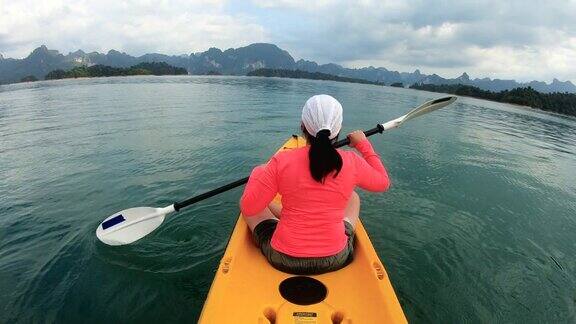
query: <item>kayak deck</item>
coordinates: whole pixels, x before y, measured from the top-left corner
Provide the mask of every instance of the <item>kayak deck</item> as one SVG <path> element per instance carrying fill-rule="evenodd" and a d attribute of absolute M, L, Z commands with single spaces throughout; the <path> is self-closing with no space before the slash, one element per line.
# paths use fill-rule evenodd
<path fill-rule="evenodd" d="M 280 292 L 279 287 L 284 280 L 297 276 L 281 272 L 272 267 L 254 244 L 250 230 L 240 215 L 217 271 L 200 317 L 199 323 L 206 324 L 244 323 L 309 324 L 340 323 L 344 324 L 361 323 L 408 323 L 405 317 L 383 265 L 377 255 L 362 224 L 358 222 L 355 233 L 354 261 L 343 269 L 333 272 L 320 275 L 308 276 L 321 282 L 326 288 L 325 300 L 307 305 L 300 305 L 287 301 Z M 293 135 L 280 150 L 302 147 L 306 145 L 305 140 Z M 292 292 L 311 293 L 302 290 L 319 288 L 306 283 L 292 288 Z"/>

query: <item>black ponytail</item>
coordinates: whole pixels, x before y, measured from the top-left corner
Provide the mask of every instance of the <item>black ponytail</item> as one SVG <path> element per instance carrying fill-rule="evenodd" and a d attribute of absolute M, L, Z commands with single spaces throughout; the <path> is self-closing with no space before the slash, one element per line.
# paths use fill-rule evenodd
<path fill-rule="evenodd" d="M 338 175 L 342 167 L 343 162 L 341 157 L 337 150 L 333 147 L 332 142 L 329 138 L 330 134 L 330 130 L 324 129 L 318 132 L 315 138 L 309 134 L 306 134 L 310 144 L 309 155 L 309 164 L 312 177 L 318 182 L 323 183 L 325 179 L 331 172 L 335 171 L 334 178 Z"/>

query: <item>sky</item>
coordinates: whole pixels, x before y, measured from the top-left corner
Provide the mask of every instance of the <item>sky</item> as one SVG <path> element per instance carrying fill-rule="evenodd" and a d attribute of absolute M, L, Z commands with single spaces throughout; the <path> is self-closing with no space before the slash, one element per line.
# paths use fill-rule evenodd
<path fill-rule="evenodd" d="M 187 54 L 204 51 L 211 47 L 234 48 L 257 42 L 273 43 L 286 50 L 296 59 L 302 58 L 320 63 L 337 63 L 347 67 L 373 66 L 408 72 L 418 69 L 425 74 L 437 73 L 445 77 L 456 77 L 466 71 L 471 77 L 550 81 L 554 78 L 576 82 L 576 0 L 523 1 L 517 0 L 454 1 L 338 0 L 176 0 L 170 1 L 154 0 L 98 0 L 0 0 L 0 52 L 4 57 L 23 58 L 35 48 L 44 44 L 65 54 L 77 50 L 105 52 L 113 48 L 135 56 L 153 52 L 168 54 Z"/>

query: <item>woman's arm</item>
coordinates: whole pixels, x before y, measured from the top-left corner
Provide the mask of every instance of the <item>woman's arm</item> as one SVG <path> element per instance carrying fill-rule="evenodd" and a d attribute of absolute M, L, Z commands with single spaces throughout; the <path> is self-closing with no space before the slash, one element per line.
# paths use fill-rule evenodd
<path fill-rule="evenodd" d="M 356 173 L 358 186 L 369 191 L 379 192 L 386 191 L 390 185 L 390 181 L 387 173 L 379 157 L 368 140 L 360 130 L 349 135 L 351 142 L 351 146 L 355 148 L 362 156 L 355 155 L 355 159 Z"/>
<path fill-rule="evenodd" d="M 247 217 L 253 216 L 264 210 L 274 198 L 278 192 L 277 175 L 277 161 L 275 157 L 271 157 L 273 158 L 266 164 L 258 166 L 253 169 L 240 201 L 240 208 L 243 215 Z"/>

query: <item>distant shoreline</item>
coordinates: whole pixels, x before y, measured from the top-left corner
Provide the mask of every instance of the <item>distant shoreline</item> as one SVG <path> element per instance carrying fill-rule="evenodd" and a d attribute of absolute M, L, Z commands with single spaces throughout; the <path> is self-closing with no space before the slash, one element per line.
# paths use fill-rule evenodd
<path fill-rule="evenodd" d="M 452 94 L 465 97 L 513 105 L 526 109 L 534 109 L 553 113 L 565 116 L 576 117 L 576 94 L 566 93 L 541 93 L 531 88 L 519 88 L 497 92 L 492 92 L 480 89 L 476 87 L 461 84 L 449 85 L 415 84 L 408 88 L 404 87 L 400 84 L 386 85 L 380 82 L 375 82 L 359 79 L 342 77 L 318 72 L 314 73 L 297 70 L 269 69 L 259 69 L 249 73 L 244 76 L 255 77 L 270 77 L 341 82 L 393 87 L 438 93 Z M 154 73 L 103 75 L 84 75 L 72 72 L 69 77 L 47 79 L 46 81 L 62 79 L 88 79 L 102 77 L 152 76 L 161 76 L 168 75 L 173 76 L 181 75 L 202 77 L 219 76 L 241 77 L 241 75 L 220 75 L 212 73 L 202 74 L 190 74 L 182 72 L 171 74 L 162 74 L 158 71 Z M 163 62 L 163 67 L 175 68 Z M 118 70 L 128 70 L 132 68 L 126 69 L 112 68 Z M 100 66 L 99 69 L 111 67 Z M 83 67 L 85 70 L 90 68 Z"/>
<path fill-rule="evenodd" d="M 541 93 L 535 90 L 530 87 L 494 92 L 483 90 L 477 87 L 459 84 L 449 85 L 417 84 L 413 84 L 409 89 L 458 95 L 478 99 L 482 99 L 495 102 L 511 104 L 532 109 L 554 112 L 563 115 L 576 116 L 576 94 L 566 93 Z M 248 74 L 248 76 L 273 77 L 300 79 L 325 80 L 331 81 L 368 84 L 382 86 L 387 85 L 379 82 L 372 82 L 360 79 L 346 78 L 328 74 L 320 73 L 313 73 L 297 70 L 269 69 L 258 69 Z M 405 88 L 401 83 L 395 83 L 387 86 Z"/>
<path fill-rule="evenodd" d="M 324 73 L 316 72 L 310 72 L 299 70 L 277 69 L 262 68 L 250 72 L 245 76 L 268 77 L 275 77 L 297 79 L 322 80 L 342 82 L 365 84 L 369 84 L 373 85 L 384 86 L 385 84 L 381 82 L 376 82 L 363 79 L 344 77 Z"/>
<path fill-rule="evenodd" d="M 172 66 L 164 62 L 152 62 L 150 63 L 142 63 L 126 68 L 119 68 L 103 65 L 84 66 L 76 67 L 70 70 L 66 71 L 59 69 L 49 72 L 44 79 L 48 80 L 79 78 L 108 77 L 119 76 L 150 75 L 155 75 L 159 76 L 164 75 L 187 75 L 188 73 L 186 69 Z M 32 76 L 22 79 L 31 79 Z"/>
<path fill-rule="evenodd" d="M 413 84 L 410 89 L 430 91 L 431 92 L 444 93 L 470 97 L 478 99 L 483 99 L 491 101 L 518 105 L 540 110 L 553 112 L 565 115 L 576 116 L 576 94 L 566 93 L 541 93 L 530 87 L 494 92 L 483 90 L 477 87 L 459 84 L 440 85 L 424 84 Z"/>

